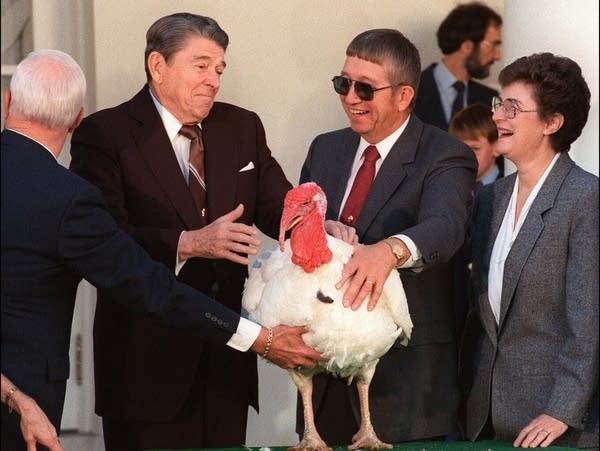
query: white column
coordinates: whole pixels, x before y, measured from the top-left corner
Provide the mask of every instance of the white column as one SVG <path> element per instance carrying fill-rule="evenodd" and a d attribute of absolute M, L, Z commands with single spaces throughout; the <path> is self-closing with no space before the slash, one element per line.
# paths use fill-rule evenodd
<path fill-rule="evenodd" d="M 503 39 L 504 63 L 508 64 L 521 56 L 547 51 L 571 58 L 580 65 L 591 92 L 591 106 L 587 123 L 580 138 L 573 144 L 569 153 L 578 164 L 588 171 L 598 175 L 599 157 L 599 123 L 598 106 L 599 68 L 598 63 L 599 41 L 599 5 L 597 0 L 505 0 L 504 13 Z"/>
<path fill-rule="evenodd" d="M 57 49 L 70 54 L 80 65 L 86 77 L 87 85 L 87 93 L 84 105 L 86 114 L 93 111 L 95 106 L 95 88 L 93 18 L 92 4 L 87 0 L 32 0 L 32 12 L 33 46 L 34 50 L 45 49 Z M 61 426 L 63 430 L 77 430 L 81 432 L 100 432 L 101 426 L 99 418 L 94 414 L 93 355 L 92 329 L 97 290 L 85 280 L 79 284 L 74 312 L 71 337 L 70 358 L 70 376 L 67 382 L 67 390 Z M 59 158 L 61 164 L 68 166 L 70 162 L 70 138 L 68 138 Z"/>

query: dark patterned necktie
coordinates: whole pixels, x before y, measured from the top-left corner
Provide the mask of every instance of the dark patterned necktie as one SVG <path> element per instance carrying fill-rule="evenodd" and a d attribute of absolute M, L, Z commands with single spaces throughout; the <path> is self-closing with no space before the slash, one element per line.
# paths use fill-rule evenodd
<path fill-rule="evenodd" d="M 461 110 L 463 109 L 464 105 L 464 95 L 465 85 L 462 81 L 457 81 L 452 85 L 456 91 L 456 96 L 453 103 L 450 118 L 451 119 Z"/>
<path fill-rule="evenodd" d="M 473 196 L 476 196 L 479 190 L 482 188 L 483 184 L 481 181 L 477 181 L 473 184 L 472 191 Z"/>
<path fill-rule="evenodd" d="M 358 171 L 347 199 L 340 218 L 340 221 L 349 226 L 354 226 L 357 218 L 363 206 L 375 176 L 375 170 L 376 162 L 380 156 L 376 146 L 368 146 L 364 152 L 364 160 Z"/>
<path fill-rule="evenodd" d="M 195 203 L 203 224 L 206 224 L 206 191 L 204 167 L 204 147 L 202 141 L 200 128 L 196 125 L 183 125 L 178 133 L 190 139 L 189 157 L 188 166 L 189 171 L 188 180 L 189 188 Z"/>

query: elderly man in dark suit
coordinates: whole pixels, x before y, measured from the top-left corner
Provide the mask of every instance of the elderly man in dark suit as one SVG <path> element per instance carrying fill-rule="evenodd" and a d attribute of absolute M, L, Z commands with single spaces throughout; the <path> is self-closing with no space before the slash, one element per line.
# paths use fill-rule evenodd
<path fill-rule="evenodd" d="M 37 441 L 56 451 L 62 450 L 55 434 L 59 430 L 69 369 L 69 344 L 76 290 L 82 277 L 103 290 L 107 299 L 172 326 L 178 326 L 189 334 L 212 342 L 217 346 L 227 345 L 243 351 L 251 349 L 286 368 L 302 365 L 314 365 L 319 354 L 305 346 L 300 336 L 306 329 L 281 326 L 268 330 L 239 317 L 236 312 L 185 285 L 176 282 L 174 276 L 165 266 L 150 259 L 147 253 L 120 229 L 108 211 L 101 195 L 95 187 L 58 164 L 57 160 L 67 136 L 81 122 L 86 84 L 82 71 L 71 57 L 60 51 L 46 50 L 31 53 L 17 68 L 12 78 L 10 91 L 5 96 L 5 129 L 1 135 L 1 240 L 2 376 L 1 450 L 16 451 L 34 448 Z"/>
<path fill-rule="evenodd" d="M 114 217 L 155 259 L 164 263 L 182 280 L 239 313 L 249 254 L 255 254 L 259 244 L 253 224 L 270 237 L 277 237 L 284 196 L 291 186 L 267 146 L 264 129 L 257 115 L 240 107 L 214 101 L 224 69 L 228 36 L 212 18 L 179 12 L 159 19 L 148 29 L 145 56 L 147 84 L 127 103 L 87 116 L 72 138 L 72 169 L 100 188 Z M 167 328 L 149 318 L 132 314 L 113 303 L 104 303 L 96 312 L 94 330 L 96 412 L 103 417 L 106 450 L 130 450 L 137 446 L 152 448 L 235 447 L 244 444 L 248 406 L 258 407 L 256 357 L 211 345 L 200 337 Z M 187 168 L 200 144 L 201 167 Z M 181 126 L 195 127 L 196 137 L 190 138 Z M 202 183 L 199 199 L 196 182 Z"/>
<path fill-rule="evenodd" d="M 446 130 L 454 114 L 466 106 L 476 103 L 491 104 L 492 97 L 498 94 L 495 90 L 473 80 L 488 77 L 491 65 L 501 58 L 501 34 L 502 18 L 494 10 L 479 2 L 457 5 L 440 24 L 437 33 L 438 46 L 444 55 L 441 62 L 432 64 L 423 71 L 415 104 L 414 112 L 425 122 Z"/>
<path fill-rule="evenodd" d="M 365 300 L 374 305 L 390 272 L 400 269 L 414 326 L 413 335 L 407 348 L 395 344 L 380 361 L 371 386 L 370 396 L 373 425 L 384 442 L 396 442 L 439 438 L 454 430 L 459 399 L 457 383 L 456 341 L 451 293 L 452 271 L 448 262 L 462 244 L 477 164 L 471 150 L 438 128 L 425 124 L 411 112 L 420 75 L 420 60 L 417 48 L 397 30 L 377 29 L 359 34 L 347 47 L 345 63 L 340 75 L 333 78 L 333 84 L 350 122 L 350 127 L 317 136 L 311 145 L 301 173 L 301 182 L 314 181 L 324 189 L 328 199 L 327 219 L 340 221 L 354 227 L 361 243 L 344 269 L 340 285 L 350 276 L 354 277 L 344 297 L 346 306 L 356 309 Z M 348 387 L 344 381 L 321 375 L 316 377 L 313 397 L 317 428 L 324 440 L 333 443 L 349 443 L 358 429 L 358 400 L 355 387 Z M 368 184 L 362 203 L 355 194 Z M 372 172 L 368 178 L 363 176 L 370 164 Z M 302 431 L 302 419 L 300 414 L 297 430 Z"/>

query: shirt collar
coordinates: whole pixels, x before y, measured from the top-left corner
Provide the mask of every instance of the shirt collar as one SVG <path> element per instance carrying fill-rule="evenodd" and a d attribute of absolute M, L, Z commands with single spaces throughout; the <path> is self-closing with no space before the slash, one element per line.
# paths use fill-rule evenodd
<path fill-rule="evenodd" d="M 494 164 L 490 170 L 483 175 L 478 181 L 481 181 L 484 186 L 493 182 L 498 178 L 500 171 L 497 164 Z"/>
<path fill-rule="evenodd" d="M 410 114 L 402 125 L 397 129 L 381 141 L 377 143 L 372 144 L 367 142 L 362 136 L 359 143 L 357 156 L 362 157 L 364 151 L 367 147 L 371 145 L 375 145 L 381 158 L 380 161 L 384 160 L 391 150 L 393 146 L 405 130 L 410 119 Z"/>
<path fill-rule="evenodd" d="M 442 60 L 434 67 L 433 71 L 433 75 L 436 83 L 442 92 L 451 88 L 454 89 L 453 85 L 457 80 L 456 78 L 445 65 Z"/>
<path fill-rule="evenodd" d="M 162 105 L 153 93 L 151 89 L 149 89 L 150 94 L 154 104 L 160 116 L 170 141 L 172 142 L 179 132 L 183 124 L 178 121 L 175 116 Z M 199 122 L 198 125 L 201 129 L 201 125 Z"/>

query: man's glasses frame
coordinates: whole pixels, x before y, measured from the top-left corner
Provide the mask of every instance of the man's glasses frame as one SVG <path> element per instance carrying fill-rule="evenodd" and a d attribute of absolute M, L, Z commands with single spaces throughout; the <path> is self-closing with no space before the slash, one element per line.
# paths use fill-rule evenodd
<path fill-rule="evenodd" d="M 514 119 L 517 115 L 519 113 L 537 112 L 537 110 L 527 110 L 520 107 L 518 100 L 512 98 L 502 99 L 496 96 L 492 97 L 492 102 L 491 109 L 492 113 L 496 113 L 501 108 L 505 118 L 510 119 Z"/>
<path fill-rule="evenodd" d="M 369 101 L 373 99 L 375 92 L 390 88 L 394 88 L 403 85 L 403 83 L 383 87 L 375 88 L 367 83 L 353 80 L 343 76 L 334 76 L 332 79 L 333 85 L 335 92 L 341 95 L 348 95 L 352 86 L 354 86 L 354 91 L 359 98 L 364 101 Z"/>

